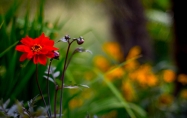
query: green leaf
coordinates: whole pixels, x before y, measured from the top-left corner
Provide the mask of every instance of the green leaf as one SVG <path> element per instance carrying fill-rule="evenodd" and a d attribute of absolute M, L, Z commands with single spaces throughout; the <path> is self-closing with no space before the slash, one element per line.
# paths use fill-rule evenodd
<path fill-rule="evenodd" d="M 4 22 L 4 21 L 0 24 L 0 30 L 2 26 Z"/>
<path fill-rule="evenodd" d="M 91 112 L 95 113 L 100 112 L 104 110 L 107 110 L 119 108 L 123 108 L 124 107 L 119 100 L 114 97 L 109 97 L 111 98 L 105 98 L 105 99 L 93 102 L 90 107 L 91 107 L 90 113 Z M 98 103 L 99 105 L 101 107 L 98 107 Z"/>
<path fill-rule="evenodd" d="M 141 116 L 145 117 L 147 114 L 144 110 L 135 104 L 133 103 L 129 103 L 130 108 L 132 109 Z"/>
<path fill-rule="evenodd" d="M 59 86 L 61 87 L 62 85 L 62 81 L 59 79 L 55 79 L 55 83 Z"/>
<path fill-rule="evenodd" d="M 20 41 L 16 41 L 15 43 L 10 46 L 2 52 L 0 54 L 0 58 L 5 54 L 19 42 Z"/>
<path fill-rule="evenodd" d="M 0 113 L 0 118 L 8 118 L 5 114 L 5 112 L 4 114 L 1 110 Z"/>

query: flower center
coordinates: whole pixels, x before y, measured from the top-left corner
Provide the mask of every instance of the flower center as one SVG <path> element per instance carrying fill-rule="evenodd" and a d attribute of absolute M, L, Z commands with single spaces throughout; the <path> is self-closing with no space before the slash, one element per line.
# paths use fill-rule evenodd
<path fill-rule="evenodd" d="M 39 44 L 35 44 L 35 45 L 31 47 L 31 50 L 35 52 L 39 52 L 42 48 L 43 47 Z"/>

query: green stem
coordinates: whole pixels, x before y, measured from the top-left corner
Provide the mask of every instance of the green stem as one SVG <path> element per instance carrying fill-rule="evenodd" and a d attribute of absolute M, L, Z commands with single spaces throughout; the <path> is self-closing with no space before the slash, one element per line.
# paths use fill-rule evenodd
<path fill-rule="evenodd" d="M 36 63 L 36 82 L 41 96 L 44 103 L 45 107 L 47 107 L 46 103 L 41 90 L 38 80 L 38 65 Z M 48 117 L 51 118 L 51 117 L 48 111 L 47 113 Z"/>
<path fill-rule="evenodd" d="M 56 118 L 56 102 L 58 89 L 58 85 L 56 85 L 55 88 L 55 93 L 54 106 L 54 118 Z"/>
<path fill-rule="evenodd" d="M 63 86 L 64 82 L 65 70 L 67 69 L 66 66 L 68 55 L 70 47 L 73 41 L 72 41 L 70 44 L 68 40 L 68 46 L 65 59 L 63 71 L 61 78 L 62 83 L 61 84 L 62 87 L 61 88 L 60 101 L 60 111 L 59 118 L 61 118 L 62 111 L 62 107 L 63 95 Z"/>
<path fill-rule="evenodd" d="M 48 99 L 49 111 L 50 117 L 51 115 L 51 108 L 50 97 L 49 84 L 49 76 L 52 62 L 53 59 L 50 59 L 50 61 L 48 71 L 47 78 L 46 83 L 47 81 L 47 85 Z"/>

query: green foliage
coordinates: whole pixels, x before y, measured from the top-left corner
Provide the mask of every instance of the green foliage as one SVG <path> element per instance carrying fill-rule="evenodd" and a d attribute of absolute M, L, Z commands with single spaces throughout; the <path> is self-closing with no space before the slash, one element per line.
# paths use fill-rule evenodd
<path fill-rule="evenodd" d="M 19 62 L 20 53 L 16 52 L 15 49 L 15 45 L 19 44 L 19 40 L 20 40 L 27 35 L 33 38 L 37 37 L 43 32 L 47 32 L 48 34 L 51 38 L 55 38 L 54 33 L 55 33 L 59 30 L 61 25 L 59 26 L 57 21 L 54 22 L 54 28 L 52 29 L 48 27 L 48 23 L 44 20 L 44 5 L 45 1 L 43 0 L 40 1 L 37 7 L 37 11 L 34 17 L 33 18 L 29 17 L 31 16 L 30 6 L 29 1 L 15 0 L 14 0 L 10 7 L 9 8 L 5 13 L 0 14 L 0 37 L 1 35 L 0 42 L 1 45 L 0 50 L 0 87 L 1 85 L 0 94 L 0 98 L 8 99 L 9 98 L 12 100 L 19 99 L 24 100 L 28 100 L 31 96 L 35 96 L 38 92 L 36 85 L 33 78 L 34 77 L 35 69 L 36 68 L 30 61 L 24 62 Z M 24 17 L 18 17 L 19 15 L 20 6 L 26 2 L 27 6 Z M 39 77 L 42 78 L 45 67 L 41 66 L 40 69 Z M 40 79 L 40 83 L 44 81 L 46 80 L 44 80 Z M 45 85 L 42 85 L 43 90 L 44 89 Z M 31 94 L 27 94 L 28 92 L 29 90 Z M 34 84 L 29 84 L 32 83 Z"/>
<path fill-rule="evenodd" d="M 69 25 L 73 27 L 70 31 L 76 35 L 83 36 L 85 37 L 85 48 L 81 47 L 76 48 L 72 44 L 73 49 L 69 50 L 71 54 L 66 68 L 63 98 L 63 118 L 81 118 L 85 117 L 89 118 L 114 117 L 122 118 L 126 117 L 137 118 L 154 118 L 163 116 L 167 118 L 181 116 L 178 118 L 183 118 L 185 115 L 185 111 L 187 107 L 183 105 L 186 104 L 186 100 L 180 97 L 173 100 L 173 101 L 169 107 L 164 103 L 160 105 L 159 101 L 162 94 L 171 94 L 174 88 L 172 83 L 164 82 L 162 76 L 158 77 L 160 82 L 159 86 L 143 89 L 137 84 L 138 80 L 132 85 L 138 97 L 136 100 L 128 101 L 124 94 L 128 95 L 128 90 L 125 94 L 121 89 L 122 83 L 130 78 L 127 70 L 122 70 L 125 74 L 118 80 L 114 81 L 110 81 L 105 78 L 108 71 L 102 72 L 95 66 L 93 61 L 96 56 L 101 55 L 108 59 L 110 64 L 110 69 L 114 67 L 119 68 L 123 67 L 133 61 L 137 59 L 139 55 L 121 63 L 110 55 L 103 51 L 103 45 L 107 39 L 103 33 L 99 33 L 101 29 L 96 29 L 89 27 L 83 30 L 78 30 L 77 26 Z M 0 100 L 0 117 L 7 117 L 20 115 L 23 117 L 45 116 L 48 108 L 44 108 L 40 97 L 35 97 L 39 92 L 36 85 L 35 78 L 35 65 L 29 61 L 19 62 L 20 53 L 15 51 L 15 47 L 24 36 L 28 35 L 33 38 L 39 36 L 43 31 L 51 38 L 56 40 L 58 38 L 56 34 L 67 32 L 67 29 L 62 32 L 61 31 L 69 19 L 65 17 L 61 23 L 58 17 L 54 23 L 46 22 L 44 18 L 44 8 L 45 0 L 40 0 L 34 17 L 31 17 L 31 5 L 29 1 L 26 1 L 26 3 L 27 8 L 22 18 L 18 15 L 20 11 L 20 7 L 25 1 L 21 0 L 15 0 L 6 12 L 0 15 L 0 93 L 0 97 L 7 101 Z M 171 32 L 171 22 L 170 15 L 165 12 L 169 6 L 168 4 L 168 0 L 160 1 L 143 1 L 147 3 L 145 6 L 148 19 L 148 30 L 154 42 L 156 49 L 157 62 L 164 60 L 170 61 L 168 46 L 171 42 L 172 33 Z M 51 101 L 54 101 L 54 97 L 55 85 L 62 86 L 60 78 L 62 74 L 62 69 L 65 58 L 66 42 L 60 42 L 55 45 L 64 45 L 59 48 L 60 55 L 59 60 L 53 62 L 52 72 L 48 80 L 50 80 L 49 86 L 50 84 Z M 45 71 L 48 67 L 39 66 L 39 82 L 43 91 L 46 90 L 46 79 L 47 77 Z M 169 67 L 168 65 L 162 62 L 161 67 L 154 66 L 153 69 L 156 74 Z M 78 1 L 74 0 L 69 2 L 73 10 L 78 9 L 75 6 Z M 57 94 L 57 113 L 59 113 L 60 100 L 60 93 Z M 52 111 L 55 105 L 51 102 Z M 63 3 L 68 4 L 68 0 Z M 104 65 L 101 60 L 100 65 Z M 27 104 L 24 102 L 30 100 Z M 10 115 L 6 113 L 10 111 Z M 50 27 L 51 23 L 53 27 Z M 164 66 L 167 68 L 162 68 Z M 46 91 L 45 94 L 46 99 Z"/>
<path fill-rule="evenodd" d="M 48 108 L 43 108 L 41 107 L 37 109 L 34 107 L 38 106 L 36 104 L 39 99 L 40 99 L 42 98 L 37 96 L 35 97 L 29 101 L 28 100 L 28 105 L 24 105 L 23 102 L 17 101 L 16 102 L 16 103 L 9 107 L 8 106 L 10 102 L 10 99 L 9 99 L 4 103 L 2 99 L 1 98 L 0 105 L 0 117 L 7 118 L 9 118 L 14 117 L 12 118 L 20 117 L 24 118 L 37 117 L 46 117 L 46 112 Z"/>
<path fill-rule="evenodd" d="M 146 0 L 147 1 L 143 1 L 143 2 L 145 9 L 145 14 L 148 20 L 147 25 L 147 29 L 149 33 L 151 40 L 152 38 L 152 43 L 154 48 L 155 54 L 155 62 L 156 64 L 164 60 L 170 63 L 173 63 L 172 56 L 173 56 L 172 53 L 173 47 L 171 46 L 173 43 L 173 32 L 172 28 L 173 28 L 172 16 L 171 11 L 172 5 L 171 1 L 167 0 L 148 1 Z"/>

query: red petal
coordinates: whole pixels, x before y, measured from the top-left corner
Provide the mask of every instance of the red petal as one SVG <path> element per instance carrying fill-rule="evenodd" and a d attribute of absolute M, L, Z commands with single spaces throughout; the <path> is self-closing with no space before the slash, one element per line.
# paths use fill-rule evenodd
<path fill-rule="evenodd" d="M 41 41 L 42 45 L 49 46 L 53 46 L 54 45 L 54 41 L 47 38 L 46 37 L 43 41 L 42 43 Z"/>
<path fill-rule="evenodd" d="M 23 53 L 25 54 L 22 54 L 19 60 L 22 61 L 24 61 L 27 57 L 27 53 Z"/>
<path fill-rule="evenodd" d="M 29 46 L 29 47 L 33 45 L 33 39 L 27 36 L 24 38 L 22 38 L 22 40 L 20 42 L 27 46 Z"/>
<path fill-rule="evenodd" d="M 34 64 L 37 64 L 39 62 L 38 59 L 38 55 L 35 55 L 33 59 Z"/>
<path fill-rule="evenodd" d="M 46 49 L 48 48 L 42 47 L 42 50 L 38 53 L 41 54 L 46 54 L 51 50 Z"/>
<path fill-rule="evenodd" d="M 17 45 L 15 49 L 18 51 L 23 52 L 29 52 L 30 50 L 30 48 L 24 45 Z"/>
<path fill-rule="evenodd" d="M 53 58 L 54 56 L 54 52 L 50 51 L 52 52 L 48 52 L 48 54 L 46 56 L 50 58 Z"/>
<path fill-rule="evenodd" d="M 42 35 L 39 37 L 42 45 L 53 46 L 54 45 L 54 41 L 49 38 L 50 37 L 45 36 L 45 34 L 43 32 Z"/>
<path fill-rule="evenodd" d="M 49 52 L 56 50 L 58 50 L 58 48 L 53 47 L 49 46 L 45 46 L 45 48 L 44 46 L 40 52 L 42 54 L 47 54 Z"/>
<path fill-rule="evenodd" d="M 35 38 L 33 41 L 34 44 L 41 44 L 40 41 L 40 39 L 39 38 Z"/>
<path fill-rule="evenodd" d="M 40 36 L 34 39 L 34 43 L 38 44 L 42 44 L 43 40 L 45 37 L 45 36 L 43 32 Z"/>
<path fill-rule="evenodd" d="M 29 59 L 33 58 L 34 54 L 31 50 L 29 53 L 28 51 L 27 58 Z"/>
<path fill-rule="evenodd" d="M 39 55 L 39 56 L 38 60 L 40 64 L 45 65 L 46 65 L 47 60 L 45 55 Z"/>
<path fill-rule="evenodd" d="M 45 55 L 35 55 L 33 59 L 34 64 L 35 64 L 39 63 L 43 65 L 46 65 L 47 60 Z"/>
<path fill-rule="evenodd" d="M 46 46 L 44 47 L 51 51 L 58 50 L 58 48 L 50 46 Z"/>

